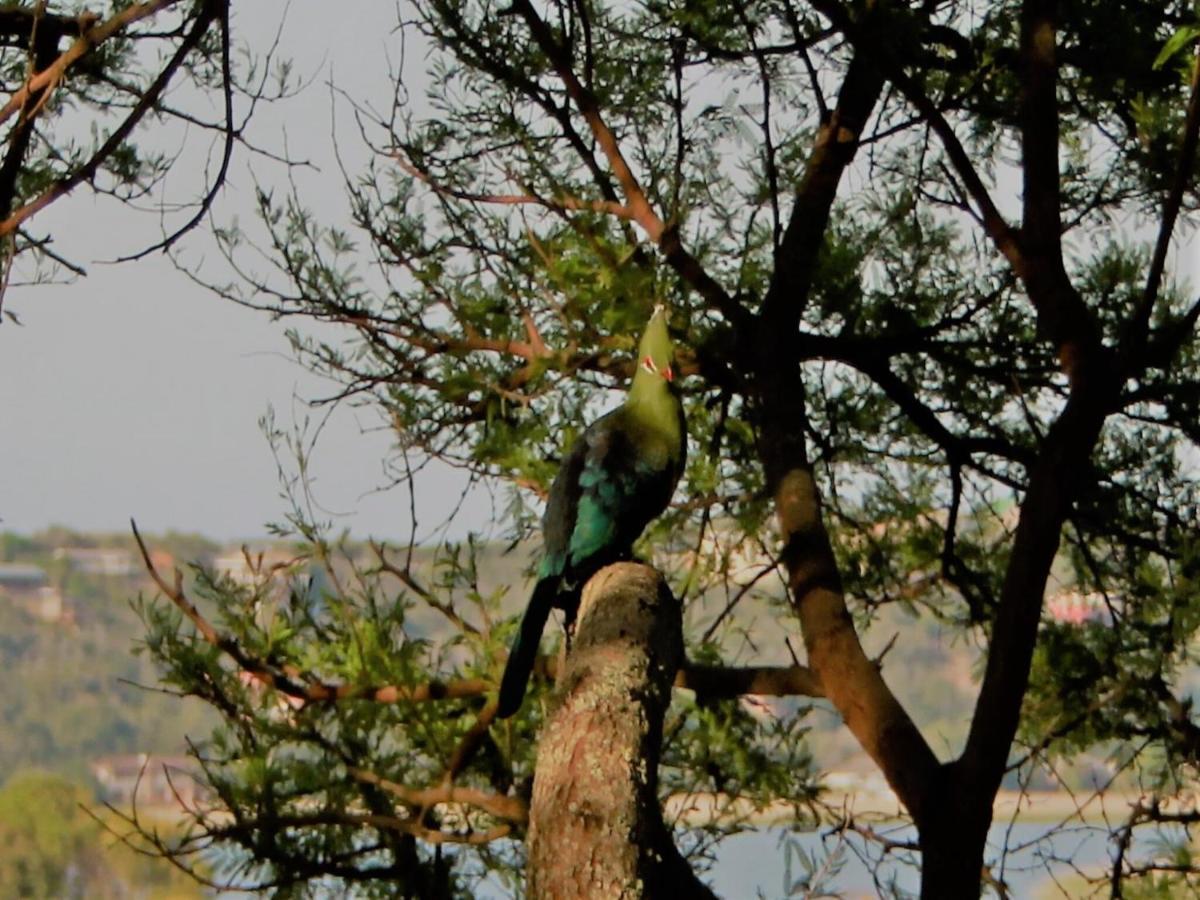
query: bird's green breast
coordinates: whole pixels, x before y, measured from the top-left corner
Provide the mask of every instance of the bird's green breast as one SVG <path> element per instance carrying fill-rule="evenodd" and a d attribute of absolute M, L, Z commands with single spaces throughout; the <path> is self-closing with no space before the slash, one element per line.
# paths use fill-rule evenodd
<path fill-rule="evenodd" d="M 655 470 L 672 468 L 679 465 L 684 449 L 684 441 L 682 417 L 679 401 L 664 385 L 655 385 L 653 389 L 641 393 L 633 392 L 621 410 L 622 426 L 635 450 L 637 459 L 649 469 Z"/>

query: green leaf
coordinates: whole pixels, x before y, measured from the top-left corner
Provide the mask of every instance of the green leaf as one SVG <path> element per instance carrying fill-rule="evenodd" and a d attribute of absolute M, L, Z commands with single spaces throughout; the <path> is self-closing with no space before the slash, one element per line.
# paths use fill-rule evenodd
<path fill-rule="evenodd" d="M 1153 68 L 1157 70 L 1163 67 L 1183 49 L 1200 36 L 1200 25 L 1193 24 L 1180 27 L 1165 44 L 1153 64 Z"/>

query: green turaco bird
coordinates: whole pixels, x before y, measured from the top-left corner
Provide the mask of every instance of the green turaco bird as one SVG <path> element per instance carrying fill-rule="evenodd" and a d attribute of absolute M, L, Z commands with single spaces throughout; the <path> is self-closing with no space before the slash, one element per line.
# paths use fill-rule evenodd
<path fill-rule="evenodd" d="M 544 548 L 534 589 L 509 656 L 500 687 L 497 716 L 504 719 L 519 710 L 537 654 L 540 637 L 552 607 L 565 609 L 569 622 L 573 619 L 584 583 L 601 568 L 631 555 L 632 546 L 646 526 L 667 507 L 685 464 L 686 432 L 682 406 L 673 388 L 672 349 L 662 306 L 655 308 L 638 349 L 639 362 L 625 402 L 590 425 L 576 441 L 564 459 L 550 490 L 543 521 Z"/>

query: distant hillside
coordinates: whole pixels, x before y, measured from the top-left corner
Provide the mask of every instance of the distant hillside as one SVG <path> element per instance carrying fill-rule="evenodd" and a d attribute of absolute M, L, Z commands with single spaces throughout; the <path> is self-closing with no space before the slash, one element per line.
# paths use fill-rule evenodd
<path fill-rule="evenodd" d="M 20 768 L 34 766 L 87 780 L 89 762 L 103 756 L 134 753 L 177 754 L 185 749 L 185 736 L 207 737 L 216 720 L 202 704 L 139 688 L 156 685 L 156 671 L 135 651 L 143 631 L 129 601 L 140 593 L 154 594 L 131 535 L 87 535 L 57 528 L 30 536 L 0 533 L 0 663 L 6 675 L 6 689 L 0 695 L 0 782 Z M 863 639 L 869 653 L 876 656 L 892 643 L 882 661 L 883 675 L 940 754 L 948 758 L 964 740 L 976 689 L 974 670 L 979 654 L 969 642 L 927 617 L 918 620 L 896 605 L 882 609 Z M 789 663 L 793 647 L 802 654 L 802 641 L 789 611 L 775 598 L 761 595 L 745 599 L 739 610 L 740 625 L 722 646 L 726 662 Z M 525 603 L 532 546 L 478 545 L 473 590 L 482 595 L 504 590 L 503 611 L 515 615 Z M 235 579 L 252 577 L 240 547 L 223 546 L 197 535 L 148 536 L 156 565 L 166 568 L 195 561 L 219 568 Z M 809 718 L 811 750 L 821 768 L 867 770 L 871 764 L 835 715 L 820 703 Z M 712 596 L 691 602 L 686 611 L 689 634 L 699 634 L 723 608 L 727 598 Z M 436 640 L 447 624 L 439 614 L 418 603 L 408 619 L 415 632 Z M 436 588 L 440 575 L 433 550 L 417 549 L 413 556 L 413 574 L 424 584 Z M 294 548 L 282 542 L 257 542 L 251 549 L 251 565 L 260 551 L 268 560 L 295 558 Z M 373 565 L 373 551 L 363 544 L 347 548 L 360 565 Z M 795 699 L 764 704 L 781 712 L 810 703 Z M 44 571 L 44 582 L 27 584 L 31 566 Z M 13 585 L 4 585 L 5 566 L 13 573 Z M 403 554 L 396 551 L 392 561 L 403 565 Z"/>
<path fill-rule="evenodd" d="M 33 536 L 0 535 L 0 563 L 25 563 L 40 567 L 47 578 L 36 594 L 0 584 L 0 667 L 5 672 L 6 689 L 0 693 L 0 783 L 19 768 L 34 766 L 80 779 L 87 776 L 89 759 L 114 753 L 181 753 L 185 735 L 204 736 L 215 721 L 199 703 L 186 702 L 133 685 L 155 686 L 156 674 L 149 662 L 134 651 L 143 630 L 129 600 L 151 588 L 130 539 L 81 535 L 58 529 Z M 107 548 L 122 552 L 106 561 L 122 574 L 100 574 L 84 570 L 89 563 L 75 564 L 64 551 Z M 171 547 L 183 557 L 215 551 L 216 545 L 192 536 L 169 537 L 155 542 L 158 547 Z M 58 597 L 54 605 L 36 602 L 48 595 Z"/>

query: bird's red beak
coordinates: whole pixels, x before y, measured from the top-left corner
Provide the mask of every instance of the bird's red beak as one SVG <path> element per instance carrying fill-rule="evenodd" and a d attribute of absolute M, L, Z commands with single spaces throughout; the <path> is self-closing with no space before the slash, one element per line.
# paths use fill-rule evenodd
<path fill-rule="evenodd" d="M 663 371 L 663 376 L 667 382 L 673 382 L 674 376 L 672 367 L 669 364 Z"/>

